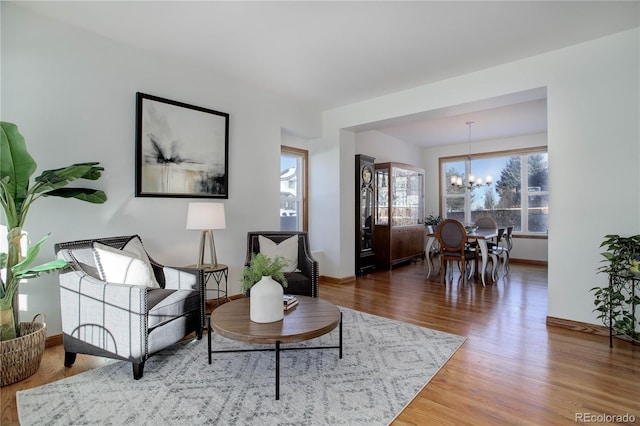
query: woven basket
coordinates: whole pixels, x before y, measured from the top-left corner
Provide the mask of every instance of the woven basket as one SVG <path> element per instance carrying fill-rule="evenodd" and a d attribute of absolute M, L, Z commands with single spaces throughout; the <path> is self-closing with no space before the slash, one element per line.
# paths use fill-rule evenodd
<path fill-rule="evenodd" d="M 20 337 L 10 340 L 0 342 L 0 369 L 1 381 L 0 386 L 6 386 L 27 378 L 36 373 L 38 369 L 45 349 L 46 329 L 46 325 L 43 314 L 38 314 L 34 317 L 32 322 L 20 322 Z M 43 322 L 35 321 L 38 316 L 43 316 Z"/>

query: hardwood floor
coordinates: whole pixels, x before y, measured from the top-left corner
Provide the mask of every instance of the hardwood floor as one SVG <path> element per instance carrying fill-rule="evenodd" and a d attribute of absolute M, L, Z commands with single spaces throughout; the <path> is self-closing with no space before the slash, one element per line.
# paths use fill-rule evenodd
<path fill-rule="evenodd" d="M 425 264 L 419 262 L 387 271 L 379 271 L 361 278 L 351 284 L 321 283 L 320 297 L 342 306 L 468 337 L 467 341 L 398 417 L 393 425 L 471 424 L 476 425 L 535 425 L 572 424 L 602 419 L 594 416 L 628 416 L 619 423 L 640 424 L 640 347 L 615 339 L 613 350 L 608 347 L 608 338 L 546 325 L 547 305 L 547 268 L 542 266 L 513 264 L 509 276 L 483 288 L 479 282 L 440 284 L 437 275 L 425 280 Z M 79 373 L 113 361 L 79 355 L 76 363 L 70 370 L 63 367 L 63 352 L 60 345 L 46 350 L 40 370 L 32 377 L 2 389 L 2 425 L 18 425 L 15 398 L 16 391 L 37 386 Z"/>

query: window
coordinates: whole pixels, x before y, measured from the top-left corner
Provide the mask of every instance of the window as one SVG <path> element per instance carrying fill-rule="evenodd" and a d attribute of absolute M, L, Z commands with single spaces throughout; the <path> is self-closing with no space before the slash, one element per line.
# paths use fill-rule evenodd
<path fill-rule="evenodd" d="M 307 165 L 308 151 L 296 148 L 281 146 L 281 153 L 280 196 L 280 231 L 307 231 L 307 226 L 308 222 L 307 217 Z"/>
<path fill-rule="evenodd" d="M 493 154 L 483 154 L 472 157 L 449 157 L 440 159 L 441 187 L 440 191 L 444 217 L 456 219 L 464 223 L 473 223 L 477 217 L 487 215 L 493 217 L 500 226 L 514 226 L 514 232 L 533 234 L 546 234 L 548 227 L 548 190 L 548 155 L 545 147 L 523 151 L 512 151 Z M 466 182 L 465 177 L 471 174 L 478 176 L 492 176 L 493 184 L 468 189 L 451 185 L 451 177 L 462 177 L 462 182 Z"/>

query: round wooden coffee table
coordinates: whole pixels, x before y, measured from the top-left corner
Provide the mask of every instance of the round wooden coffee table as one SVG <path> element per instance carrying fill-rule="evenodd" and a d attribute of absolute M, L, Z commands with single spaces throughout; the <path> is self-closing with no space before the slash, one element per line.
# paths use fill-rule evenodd
<path fill-rule="evenodd" d="M 284 313 L 283 320 L 270 323 L 255 323 L 250 320 L 250 298 L 238 299 L 222 305 L 214 310 L 209 318 L 208 337 L 208 362 L 212 364 L 212 353 L 244 352 L 259 351 L 275 351 L 276 370 L 275 374 L 276 400 L 279 400 L 279 386 L 280 352 L 286 350 L 339 349 L 339 358 L 342 359 L 342 314 L 338 308 L 331 303 L 318 298 L 303 296 L 296 296 L 299 302 L 298 306 Z M 275 344 L 274 349 L 212 350 L 211 335 L 213 330 L 224 337 L 239 341 L 260 344 Z M 339 345 L 335 346 L 307 347 L 280 347 L 281 343 L 295 343 L 319 337 L 333 330 L 339 326 Z"/>

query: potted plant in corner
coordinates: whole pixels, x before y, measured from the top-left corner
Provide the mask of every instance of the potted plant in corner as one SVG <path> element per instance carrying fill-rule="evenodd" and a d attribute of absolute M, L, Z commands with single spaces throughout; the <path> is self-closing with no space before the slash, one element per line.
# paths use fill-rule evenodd
<path fill-rule="evenodd" d="M 67 263 L 56 260 L 36 266 L 32 265 L 46 236 L 33 246 L 28 248 L 24 258 L 22 246 L 27 239 L 23 227 L 29 210 L 35 201 L 42 197 L 53 196 L 72 198 L 94 203 L 104 203 L 107 198 L 104 191 L 84 188 L 65 188 L 69 183 L 78 179 L 97 180 L 104 169 L 95 162 L 75 164 L 63 168 L 44 171 L 31 182 L 31 178 L 38 166 L 28 152 L 25 141 L 14 123 L 0 122 L 0 203 L 4 216 L 4 223 L 7 227 L 8 252 L 0 255 L 0 266 L 5 268 L 4 277 L 0 275 L 0 315 L 2 367 L 2 386 L 24 379 L 35 372 L 28 373 L 29 369 L 16 364 L 17 360 L 24 362 L 34 358 L 20 353 L 21 349 L 28 353 L 38 352 L 26 346 L 22 347 L 17 342 L 28 341 L 22 330 L 26 329 L 19 321 L 18 292 L 20 280 L 34 278 L 45 272 L 49 272 L 64 267 Z M 42 327 L 40 331 L 43 351 L 46 328 Z M 42 352 L 36 357 L 38 366 Z"/>
<path fill-rule="evenodd" d="M 425 226 L 427 229 L 427 234 L 431 234 L 435 232 L 437 228 L 438 224 L 444 220 L 442 216 L 438 215 L 439 216 L 435 216 L 432 212 L 431 214 L 425 218 Z"/>
<path fill-rule="evenodd" d="M 604 258 L 601 262 L 608 262 L 596 270 L 601 273 L 605 273 L 609 276 L 608 287 L 595 287 L 590 290 L 594 292 L 594 298 L 595 309 L 598 313 L 597 317 L 617 335 L 630 340 L 635 343 L 640 342 L 640 333 L 638 326 L 637 311 L 636 307 L 640 304 L 640 296 L 634 292 L 635 279 L 640 278 L 640 234 L 628 237 L 622 237 L 618 235 L 607 235 L 599 247 L 605 247 L 606 251 L 602 253 Z"/>
<path fill-rule="evenodd" d="M 272 260 L 268 257 L 261 253 L 252 255 L 250 265 L 244 267 L 243 273 L 241 290 L 244 296 L 251 288 L 250 301 L 250 319 L 255 322 L 262 323 L 274 322 L 282 319 L 284 315 L 283 298 L 283 287 L 287 287 L 288 283 L 282 271 L 287 264 L 286 260 L 282 257 L 278 256 Z"/>

